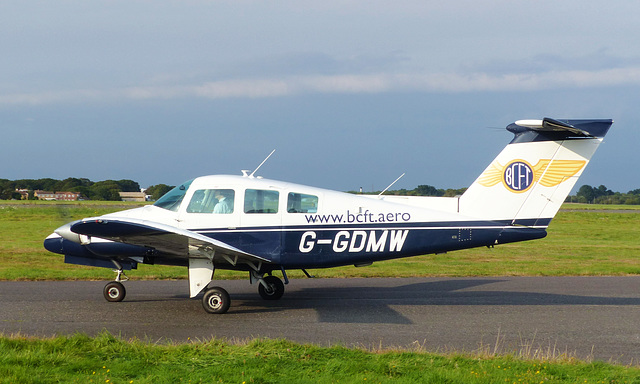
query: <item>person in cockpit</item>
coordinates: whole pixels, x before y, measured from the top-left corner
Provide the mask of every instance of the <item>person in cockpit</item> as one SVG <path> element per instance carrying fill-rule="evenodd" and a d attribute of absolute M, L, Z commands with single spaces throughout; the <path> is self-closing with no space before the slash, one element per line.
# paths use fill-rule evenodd
<path fill-rule="evenodd" d="M 233 203 L 229 197 L 228 197 L 226 192 L 221 190 L 215 190 L 215 196 L 218 201 L 214 208 L 213 213 L 226 214 L 233 213 Z"/>

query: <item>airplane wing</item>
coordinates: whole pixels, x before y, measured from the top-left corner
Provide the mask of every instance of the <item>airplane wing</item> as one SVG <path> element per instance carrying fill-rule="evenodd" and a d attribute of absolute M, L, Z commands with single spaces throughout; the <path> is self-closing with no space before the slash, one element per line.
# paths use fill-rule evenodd
<path fill-rule="evenodd" d="M 191 231 L 156 222 L 129 218 L 91 218 L 82 220 L 71 225 L 71 231 L 78 234 L 92 237 L 96 237 L 122 243 L 152 248 L 161 253 L 177 257 L 188 258 L 214 258 L 234 265 L 239 262 L 264 262 L 268 263 L 272 261 L 265 258 L 245 252 L 228 244 Z"/>

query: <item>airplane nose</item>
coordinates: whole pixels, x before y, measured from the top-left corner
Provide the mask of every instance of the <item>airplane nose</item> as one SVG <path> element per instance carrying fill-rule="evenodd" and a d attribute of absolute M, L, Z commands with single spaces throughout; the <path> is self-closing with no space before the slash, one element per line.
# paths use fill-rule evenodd
<path fill-rule="evenodd" d="M 67 240 L 80 244 L 81 242 L 80 235 L 75 233 L 71 231 L 71 226 L 79 221 L 75 221 L 63 225 L 55 230 L 54 233 L 58 234 L 58 235 Z"/>
<path fill-rule="evenodd" d="M 61 238 L 60 235 L 56 234 L 57 233 L 53 233 L 47 237 L 44 242 L 44 246 L 48 251 L 56 253 L 63 253 L 63 243 L 64 239 Z"/>

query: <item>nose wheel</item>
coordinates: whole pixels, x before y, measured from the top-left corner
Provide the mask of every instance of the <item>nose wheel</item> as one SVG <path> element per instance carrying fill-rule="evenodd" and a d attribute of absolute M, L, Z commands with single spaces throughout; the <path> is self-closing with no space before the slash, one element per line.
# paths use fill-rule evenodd
<path fill-rule="evenodd" d="M 123 284 L 117 281 L 113 281 L 105 285 L 103 292 L 105 299 L 110 302 L 119 302 L 123 300 L 126 294 L 125 288 Z"/>
<path fill-rule="evenodd" d="M 129 279 L 124 275 L 122 266 L 116 259 L 112 259 L 113 264 L 118 268 L 113 271 L 117 273 L 115 281 L 110 282 L 106 284 L 103 290 L 103 294 L 106 300 L 110 302 L 120 302 L 125 298 L 126 292 L 125 288 L 121 281 L 125 281 Z"/>

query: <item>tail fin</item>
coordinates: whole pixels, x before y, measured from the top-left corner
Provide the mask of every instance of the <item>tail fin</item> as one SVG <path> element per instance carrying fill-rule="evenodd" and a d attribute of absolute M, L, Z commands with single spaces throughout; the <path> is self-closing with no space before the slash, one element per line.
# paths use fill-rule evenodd
<path fill-rule="evenodd" d="M 507 130 L 514 133 L 515 137 L 460 198 L 460 213 L 468 216 L 491 220 L 510 220 L 512 224 L 533 227 L 546 227 L 555 215 L 575 184 L 612 124 L 613 120 L 557 120 L 545 118 L 541 120 L 521 120 L 507 126 Z"/>

